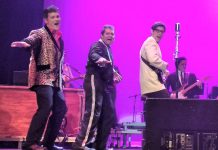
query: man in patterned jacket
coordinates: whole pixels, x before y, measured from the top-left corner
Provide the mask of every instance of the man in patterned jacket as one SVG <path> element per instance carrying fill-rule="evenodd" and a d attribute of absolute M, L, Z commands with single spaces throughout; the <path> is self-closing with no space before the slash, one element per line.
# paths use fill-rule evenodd
<path fill-rule="evenodd" d="M 48 150 L 61 149 L 55 146 L 54 142 L 59 132 L 59 130 L 62 120 L 66 113 L 67 109 L 62 89 L 62 76 L 61 71 L 63 59 L 63 41 L 59 30 L 60 26 L 60 17 L 57 7 L 51 6 L 44 10 L 44 20 L 45 26 L 39 29 L 31 31 L 30 35 L 22 41 L 13 42 L 10 47 L 23 47 L 31 49 L 31 55 L 29 67 L 29 77 L 28 81 L 30 89 L 36 92 L 38 108 L 32 119 L 23 149 L 39 150 L 47 148 Z M 39 144 L 46 126 L 46 123 L 49 117 L 49 119 L 45 133 L 42 148 Z M 50 118 L 49 116 L 52 111 Z"/>

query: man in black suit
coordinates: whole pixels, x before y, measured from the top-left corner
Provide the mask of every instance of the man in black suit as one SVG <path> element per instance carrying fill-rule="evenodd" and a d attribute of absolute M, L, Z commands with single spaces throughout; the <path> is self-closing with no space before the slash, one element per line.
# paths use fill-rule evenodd
<path fill-rule="evenodd" d="M 171 98 L 175 98 L 176 96 L 175 92 L 178 90 L 179 91 L 178 98 L 196 98 L 198 94 L 199 95 L 203 93 L 202 82 L 197 80 L 195 74 L 187 72 L 186 71 L 187 59 L 184 57 L 179 57 L 178 60 L 178 79 L 175 71 L 174 73 L 173 73 L 168 76 L 166 82 L 166 86 L 169 92 L 170 90 L 171 92 Z"/>
<path fill-rule="evenodd" d="M 113 127 L 115 114 L 114 99 L 114 82 L 118 82 L 123 78 L 117 72 L 114 68 L 112 55 L 111 50 L 111 45 L 114 40 L 114 27 L 110 25 L 105 25 L 101 32 L 101 36 L 100 40 L 93 44 L 90 49 L 88 56 L 88 60 L 86 68 L 86 74 L 84 82 L 85 98 L 85 113 L 82 120 L 81 124 L 81 128 L 77 136 L 72 148 L 74 150 L 82 150 L 86 148 L 100 150 L 106 150 L 106 146 L 107 140 L 109 136 L 111 128 Z"/>

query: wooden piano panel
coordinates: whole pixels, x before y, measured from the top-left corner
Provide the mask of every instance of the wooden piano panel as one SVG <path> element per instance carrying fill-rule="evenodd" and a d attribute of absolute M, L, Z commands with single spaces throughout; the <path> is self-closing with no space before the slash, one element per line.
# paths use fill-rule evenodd
<path fill-rule="evenodd" d="M 19 136 L 20 137 L 25 137 L 32 117 L 36 110 L 37 109 L 36 98 L 35 92 L 29 91 L 28 87 L 20 86 L 0 86 L 0 138 L 11 137 Z M 66 132 L 70 135 L 74 135 L 78 132 L 80 120 L 82 115 L 83 115 L 84 105 L 84 94 L 83 90 L 79 89 L 65 89 L 64 92 L 67 105 L 68 109 L 67 116 L 67 120 L 68 124 L 67 125 Z"/>

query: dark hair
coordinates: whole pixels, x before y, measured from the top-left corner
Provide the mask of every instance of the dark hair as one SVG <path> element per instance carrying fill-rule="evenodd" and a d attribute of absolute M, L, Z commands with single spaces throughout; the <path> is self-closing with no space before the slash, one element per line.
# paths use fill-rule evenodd
<path fill-rule="evenodd" d="M 158 26 L 159 27 L 160 26 L 164 28 L 164 31 L 166 31 L 166 25 L 165 27 L 164 23 L 160 22 L 156 22 L 152 25 L 151 29 L 154 30 L 156 30 Z"/>
<path fill-rule="evenodd" d="M 45 9 L 44 8 L 43 14 L 43 18 L 46 18 L 44 19 L 48 18 L 48 14 L 54 12 L 59 12 L 59 10 L 56 6 L 52 5 L 50 6 Z"/>
<path fill-rule="evenodd" d="M 177 57 L 178 65 L 182 62 L 180 61 L 187 60 L 185 57 L 179 57 L 178 59 Z M 176 68 L 177 66 L 175 61 L 175 63 Z"/>
<path fill-rule="evenodd" d="M 104 25 L 102 30 L 101 31 L 101 35 L 103 35 L 106 29 L 110 29 L 114 31 L 114 26 L 110 25 Z"/>

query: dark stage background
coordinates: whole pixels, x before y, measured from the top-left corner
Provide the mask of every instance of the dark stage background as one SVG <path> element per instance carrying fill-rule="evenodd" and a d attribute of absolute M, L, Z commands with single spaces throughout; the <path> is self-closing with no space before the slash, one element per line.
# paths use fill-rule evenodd
<path fill-rule="evenodd" d="M 0 0 L 0 84 L 9 84 L 9 85 L 13 84 L 13 71 L 18 70 L 27 70 L 29 61 L 30 53 L 29 51 L 24 49 L 18 48 L 11 48 L 10 46 L 11 42 L 21 40 L 26 37 L 27 37 L 29 33 L 32 29 L 36 29 L 42 26 L 43 17 L 42 16 L 43 12 L 44 0 L 30 1 L 32 0 Z"/>

